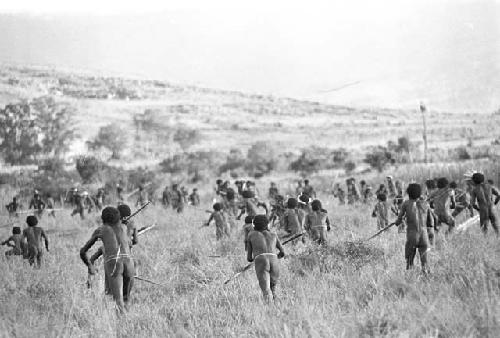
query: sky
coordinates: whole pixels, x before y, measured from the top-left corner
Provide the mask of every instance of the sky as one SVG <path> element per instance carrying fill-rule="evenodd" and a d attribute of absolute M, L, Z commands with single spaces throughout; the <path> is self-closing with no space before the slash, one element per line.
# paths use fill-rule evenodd
<path fill-rule="evenodd" d="M 0 1 L 0 62 L 59 66 L 110 72 L 165 80 L 177 83 L 284 96 L 361 107 L 417 108 L 420 101 L 435 109 L 463 112 L 490 112 L 500 108 L 500 1 L 409 1 L 268 1 L 169 1 L 133 0 L 111 1 L 100 0 L 74 1 L 47 0 L 43 1 L 23 0 Z"/>

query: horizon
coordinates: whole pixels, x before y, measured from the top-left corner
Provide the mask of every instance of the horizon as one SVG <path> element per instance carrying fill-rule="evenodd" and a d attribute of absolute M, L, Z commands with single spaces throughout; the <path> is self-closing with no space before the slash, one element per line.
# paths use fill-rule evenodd
<path fill-rule="evenodd" d="M 381 107 L 399 109 L 416 109 L 422 100 L 432 109 L 456 112 L 492 112 L 500 108 L 500 24 L 496 18 L 500 17 L 500 3 L 496 1 L 484 2 L 463 1 L 458 3 L 443 1 L 436 3 L 411 1 L 382 3 L 355 2 L 351 4 L 327 4 L 303 8 L 294 4 L 285 11 L 278 5 L 268 7 L 224 5 L 196 7 L 193 1 L 184 6 L 179 3 L 165 7 L 145 7 L 138 13 L 131 13 L 137 2 L 129 1 L 121 8 L 113 12 L 114 4 L 105 6 L 100 13 L 90 10 L 93 3 L 72 8 L 55 6 L 28 11 L 20 6 L 18 11 L 0 7 L 0 29 L 5 33 L 0 36 L 0 63 L 26 64 L 114 73 L 156 79 L 181 84 L 272 95 L 354 107 Z"/>

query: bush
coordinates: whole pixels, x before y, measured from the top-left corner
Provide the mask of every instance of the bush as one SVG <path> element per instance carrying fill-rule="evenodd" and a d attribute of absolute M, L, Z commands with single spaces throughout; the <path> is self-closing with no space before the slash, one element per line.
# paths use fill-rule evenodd
<path fill-rule="evenodd" d="M 274 148 L 270 146 L 267 142 L 259 141 L 251 146 L 248 150 L 247 155 L 247 161 L 245 167 L 248 172 L 252 175 L 254 175 L 257 173 L 266 174 L 275 169 L 276 165 L 275 152 Z"/>
<path fill-rule="evenodd" d="M 76 168 L 78 173 L 82 179 L 84 183 L 87 183 L 97 176 L 101 168 L 101 164 L 99 160 L 92 156 L 81 156 L 76 159 Z"/>
<path fill-rule="evenodd" d="M 345 172 L 348 174 L 354 171 L 356 167 L 356 163 L 354 161 L 350 160 L 350 161 L 345 162 L 344 167 Z"/>
<path fill-rule="evenodd" d="M 469 153 L 466 147 L 459 147 L 455 149 L 457 156 L 457 158 L 460 160 L 468 160 L 472 158 L 472 157 Z"/>
<path fill-rule="evenodd" d="M 164 160 L 160 164 L 163 172 L 174 174 L 182 172 L 186 172 L 191 182 L 197 182 L 210 176 L 216 173 L 224 159 L 224 155 L 221 153 L 210 151 L 200 151 L 196 152 L 177 154 Z"/>
<path fill-rule="evenodd" d="M 374 148 L 371 153 L 367 153 L 365 157 L 364 162 L 368 164 L 373 168 L 377 169 L 380 173 L 384 170 L 387 165 L 396 163 L 392 153 L 387 148 L 382 146 L 377 146 L 379 147 Z"/>
<path fill-rule="evenodd" d="M 113 124 L 109 124 L 100 128 L 97 135 L 93 141 L 87 141 L 87 147 L 91 150 L 97 150 L 101 148 L 109 149 L 112 153 L 111 158 L 114 159 L 120 159 L 122 151 L 125 147 L 125 144 L 127 140 L 125 131 L 118 126 Z"/>
<path fill-rule="evenodd" d="M 228 171 L 233 172 L 238 169 L 245 167 L 246 163 L 246 158 L 245 158 L 241 149 L 237 148 L 232 148 L 226 158 L 226 162 L 222 165 L 219 168 L 219 175 Z"/>
<path fill-rule="evenodd" d="M 311 148 L 302 149 L 301 154 L 297 159 L 291 162 L 289 168 L 294 171 L 299 172 L 303 175 L 312 172 L 316 172 L 320 170 L 327 169 L 341 168 L 344 166 L 345 162 L 349 156 L 348 152 L 344 148 L 332 149 L 312 146 Z"/>
<path fill-rule="evenodd" d="M 199 142 L 201 135 L 199 131 L 195 129 L 188 128 L 183 126 L 180 126 L 175 132 L 173 138 L 174 142 L 177 142 L 180 146 L 183 151 L 187 151 L 190 147 Z"/>

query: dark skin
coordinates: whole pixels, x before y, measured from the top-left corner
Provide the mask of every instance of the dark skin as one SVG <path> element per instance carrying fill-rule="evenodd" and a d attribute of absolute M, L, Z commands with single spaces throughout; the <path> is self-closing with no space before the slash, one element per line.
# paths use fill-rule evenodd
<path fill-rule="evenodd" d="M 96 271 L 87 254 L 88 250 L 99 240 L 103 241 L 105 256 L 105 272 L 109 282 L 109 288 L 117 304 L 119 311 L 123 312 L 132 288 L 135 274 L 134 264 L 130 257 L 130 252 L 129 239 L 127 235 L 127 227 L 119 222 L 115 224 L 104 224 L 95 231 L 89 240 L 80 250 L 80 256 L 85 265 L 88 267 L 88 273 L 94 275 Z"/>
<path fill-rule="evenodd" d="M 26 245 L 28 252 L 29 256 L 28 258 L 31 265 L 32 265 L 36 262 L 37 267 L 41 267 L 42 247 L 40 246 L 41 242 L 42 237 L 43 238 L 45 245 L 46 250 L 49 251 L 48 242 L 48 238 L 42 228 L 37 226 L 31 226 L 23 230 L 23 236 L 26 240 Z"/>
<path fill-rule="evenodd" d="M 285 256 L 284 250 L 276 234 L 273 233 L 266 229 L 267 230 L 261 231 L 251 231 L 248 237 L 247 258 L 248 262 L 253 262 L 255 256 L 264 253 L 273 253 L 275 248 L 277 248 L 279 252 L 277 257 L 281 258 Z"/>
<path fill-rule="evenodd" d="M 266 301 L 269 301 L 271 297 L 276 300 L 275 290 L 279 277 L 279 266 L 277 258 L 282 258 L 285 254 L 282 246 L 276 234 L 272 233 L 267 229 L 260 231 L 255 230 L 250 232 L 248 236 L 247 255 L 247 260 L 251 262 L 255 261 L 255 269 L 261 290 Z M 277 257 L 273 252 L 276 247 L 279 251 Z"/>

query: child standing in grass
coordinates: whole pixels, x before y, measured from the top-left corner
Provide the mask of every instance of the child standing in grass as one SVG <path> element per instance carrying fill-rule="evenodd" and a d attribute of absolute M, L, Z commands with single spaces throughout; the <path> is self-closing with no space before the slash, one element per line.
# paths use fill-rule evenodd
<path fill-rule="evenodd" d="M 389 223 L 388 218 L 389 214 L 388 212 L 389 208 L 387 204 L 387 198 L 386 194 L 382 193 L 378 193 L 380 194 L 377 194 L 377 202 L 372 212 L 372 217 L 377 217 L 377 229 L 379 230 L 384 228 L 388 226 Z"/>
<path fill-rule="evenodd" d="M 264 299 L 269 302 L 271 299 L 276 301 L 276 288 L 279 277 L 279 265 L 278 258 L 282 258 L 285 254 L 277 235 L 269 231 L 268 226 L 268 220 L 266 215 L 256 215 L 253 221 L 254 230 L 249 233 L 247 251 L 247 260 L 250 262 L 255 262 L 255 269 L 258 281 L 263 294 Z M 273 252 L 276 247 L 280 253 L 277 254 Z"/>
<path fill-rule="evenodd" d="M 43 239 L 45 243 L 45 247 L 47 251 L 49 251 L 48 244 L 48 238 L 42 228 L 37 226 L 39 222 L 35 216 L 28 216 L 26 220 L 27 226 L 29 227 L 23 230 L 23 236 L 26 240 L 26 245 L 27 255 L 30 265 L 36 264 L 37 269 L 41 267 L 42 259 L 43 255 L 42 240 Z"/>
<path fill-rule="evenodd" d="M 308 231 L 313 241 L 321 245 L 327 245 L 327 231 L 330 231 L 331 228 L 329 219 L 326 210 L 322 209 L 321 201 L 315 199 L 311 204 L 312 211 L 306 216 L 305 225 L 306 230 Z"/>
<path fill-rule="evenodd" d="M 422 271 L 426 274 L 428 273 L 427 260 L 427 253 L 430 247 L 427 231 L 428 227 L 433 227 L 433 218 L 430 211 L 430 206 L 425 200 L 421 199 L 421 185 L 414 183 L 408 185 L 407 191 L 409 199 L 403 202 L 400 213 L 395 223 L 398 227 L 405 219 L 407 224 L 405 251 L 406 267 L 407 271 L 413 267 L 416 250 L 418 249 L 420 257 Z"/>
<path fill-rule="evenodd" d="M 1 245 L 6 245 L 10 247 L 12 248 L 4 253 L 6 256 L 19 255 L 23 255 L 24 252 L 23 247 L 23 238 L 21 234 L 21 228 L 19 227 L 13 227 L 12 231 L 12 235 L 8 239 L 1 243 Z"/>
<path fill-rule="evenodd" d="M 500 200 L 500 194 L 490 183 L 484 183 L 485 179 L 483 173 L 474 173 L 472 176 L 472 181 L 474 185 L 471 192 L 471 203 L 475 209 L 479 211 L 480 221 L 480 226 L 484 234 L 487 234 L 488 223 L 490 223 L 498 237 L 499 232 L 496 213 L 495 212 L 494 207 Z M 495 200 L 493 202 L 493 196 L 495 196 Z"/>
<path fill-rule="evenodd" d="M 209 220 L 204 225 L 209 226 L 211 221 L 215 219 L 216 233 L 216 240 L 220 240 L 224 237 L 229 236 L 229 229 L 227 221 L 227 218 L 223 210 L 222 204 L 220 203 L 216 203 L 212 206 L 214 210 L 210 216 Z"/>

